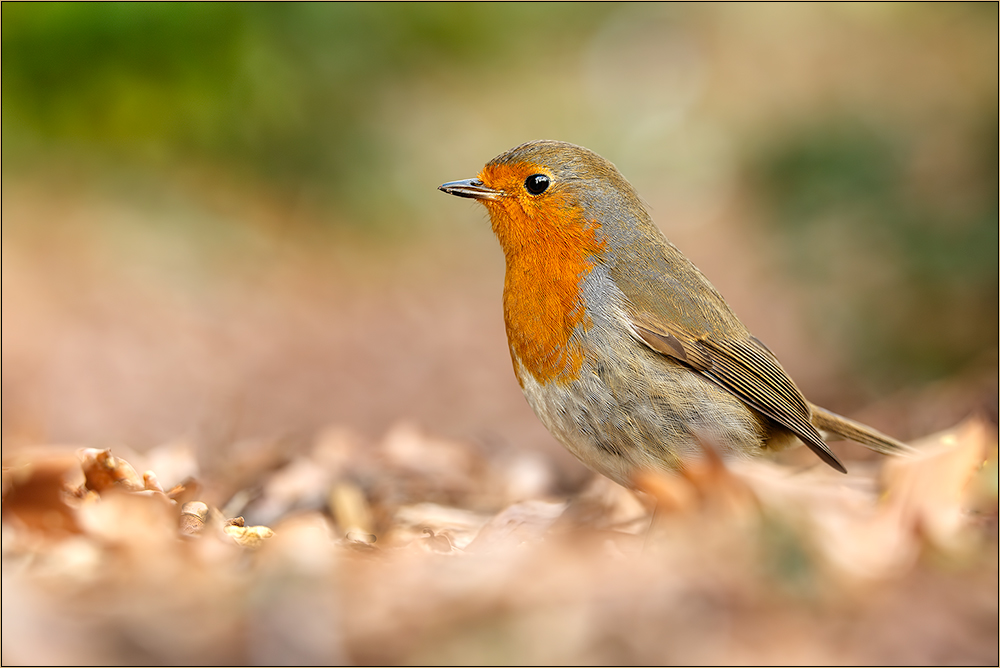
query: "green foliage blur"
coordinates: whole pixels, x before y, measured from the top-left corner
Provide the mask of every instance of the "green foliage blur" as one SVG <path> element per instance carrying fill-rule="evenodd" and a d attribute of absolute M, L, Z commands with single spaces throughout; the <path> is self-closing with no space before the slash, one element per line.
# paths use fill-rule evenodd
<path fill-rule="evenodd" d="M 382 120 L 374 113 L 385 90 L 427 72 L 446 70 L 473 82 L 498 66 L 501 54 L 509 67 L 521 67 L 529 58 L 522 46 L 543 42 L 546 50 L 559 49 L 562 40 L 546 37 L 558 33 L 580 40 L 610 9 L 602 5 L 581 5 L 568 12 L 556 6 L 517 3 L 507 6 L 460 3 L 56 3 L 3 5 L 2 46 L 4 159 L 19 163 L 46 149 L 87 152 L 142 165 L 162 166 L 190 160 L 207 161 L 241 177 L 266 181 L 272 189 L 313 190 L 329 202 L 347 205 L 352 216 L 365 216 L 364 200 L 376 190 L 377 168 L 389 157 Z"/>
<path fill-rule="evenodd" d="M 928 176 L 913 172 L 923 138 L 899 136 L 898 128 L 874 125 L 840 117 L 787 130 L 753 157 L 754 182 L 774 212 L 772 219 L 781 226 L 784 252 L 793 273 L 814 285 L 829 282 L 837 286 L 837 297 L 813 301 L 815 320 L 844 328 L 858 370 L 890 386 L 910 382 L 931 380 L 978 362 L 984 363 L 982 349 L 998 339 L 998 153 L 998 118 L 996 108 L 986 105 L 971 123 L 948 128 L 945 150 L 929 151 L 931 160 L 946 152 L 952 164 L 927 164 Z M 859 266 L 880 267 L 882 276 L 858 271 Z M 849 312 L 830 314 L 847 307 Z"/>
<path fill-rule="evenodd" d="M 190 164 L 289 200 L 314 200 L 338 213 L 328 219 L 365 229 L 442 216 L 434 184 L 467 176 L 493 154 L 527 139 L 549 137 L 584 143 L 614 160 L 641 188 L 672 180 L 682 195 L 727 179 L 747 185 L 747 205 L 774 230 L 790 276 L 811 286 L 815 327 L 836 329 L 836 341 L 848 341 L 857 370 L 882 389 L 945 376 L 975 364 L 995 366 L 998 335 L 998 220 L 997 7 L 996 3 L 800 5 L 773 6 L 641 4 L 479 3 L 2 3 L 2 125 L 4 176 L 65 160 L 107 171 L 166 173 Z M 723 199 L 731 189 L 720 186 L 709 199 Z"/>

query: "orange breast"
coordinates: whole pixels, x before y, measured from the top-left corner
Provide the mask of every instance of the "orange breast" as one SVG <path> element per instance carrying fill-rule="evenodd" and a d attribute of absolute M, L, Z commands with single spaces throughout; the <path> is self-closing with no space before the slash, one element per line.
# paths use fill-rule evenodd
<path fill-rule="evenodd" d="M 599 223 L 586 221 L 581 208 L 573 205 L 567 196 L 553 191 L 542 198 L 512 196 L 485 202 L 489 211 L 493 228 L 505 252 L 506 271 L 503 301 L 505 321 L 509 344 L 519 382 L 523 385 L 517 361 L 540 383 L 569 382 L 576 378 L 584 357 L 580 341 L 571 336 L 577 327 L 588 329 L 591 324 L 580 291 L 581 282 L 593 267 L 604 247 L 604 241 L 598 238 Z M 486 183 L 509 182 L 522 177 L 533 168 L 520 164 L 516 166 L 500 165 L 488 167 L 479 177 Z M 507 176 L 505 170 L 518 172 Z"/>

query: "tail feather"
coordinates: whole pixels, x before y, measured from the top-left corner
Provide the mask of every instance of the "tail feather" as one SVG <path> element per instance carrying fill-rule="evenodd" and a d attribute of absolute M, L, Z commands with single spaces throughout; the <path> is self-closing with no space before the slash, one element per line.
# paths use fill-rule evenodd
<path fill-rule="evenodd" d="M 917 452 L 913 448 L 868 426 L 839 415 L 811 403 L 812 414 L 811 419 L 814 426 L 821 431 L 828 432 L 861 444 L 877 452 L 890 455 L 911 454 Z"/>

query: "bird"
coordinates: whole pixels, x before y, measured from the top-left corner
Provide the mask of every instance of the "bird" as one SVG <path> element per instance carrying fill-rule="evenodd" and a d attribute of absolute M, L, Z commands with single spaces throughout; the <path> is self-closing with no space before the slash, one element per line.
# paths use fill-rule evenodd
<path fill-rule="evenodd" d="M 886 455 L 910 452 L 909 446 L 872 428 L 809 402 L 770 350 L 746 328 L 711 282 L 657 227 L 635 189 L 611 162 L 587 148 L 562 141 L 536 140 L 511 148 L 489 161 L 476 177 L 441 184 L 438 190 L 484 204 L 505 257 L 503 316 L 515 376 L 529 405 L 551 434 L 589 468 L 627 487 L 635 487 L 637 477 L 647 472 L 678 472 L 710 446 L 725 459 L 753 458 L 803 443 L 835 471 L 848 472 L 826 442 L 824 434 L 850 439 Z"/>

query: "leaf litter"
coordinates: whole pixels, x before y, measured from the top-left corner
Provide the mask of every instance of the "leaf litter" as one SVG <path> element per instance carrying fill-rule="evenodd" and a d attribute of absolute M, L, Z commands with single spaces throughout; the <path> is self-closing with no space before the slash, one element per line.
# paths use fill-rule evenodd
<path fill-rule="evenodd" d="M 972 419 L 917 443 L 914 456 L 856 462 L 847 477 L 819 466 L 789 467 L 765 461 L 725 463 L 707 446 L 704 457 L 677 475 L 643 475 L 636 494 L 599 477 L 571 498 L 555 495 L 543 460 L 492 461 L 481 451 L 401 423 L 374 444 L 340 427 L 321 433 L 311 448 L 221 500 L 181 441 L 141 454 L 92 448 L 19 451 L 3 460 L 3 661 L 21 664 L 199 663 L 204 664 L 509 664 L 970 664 L 997 664 L 997 433 L 988 422 Z"/>

